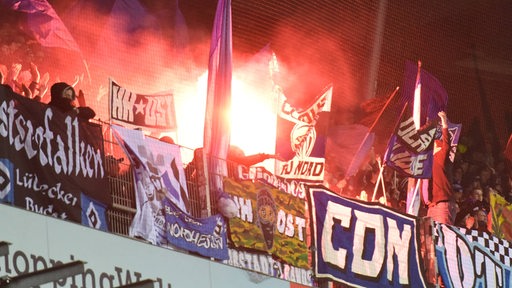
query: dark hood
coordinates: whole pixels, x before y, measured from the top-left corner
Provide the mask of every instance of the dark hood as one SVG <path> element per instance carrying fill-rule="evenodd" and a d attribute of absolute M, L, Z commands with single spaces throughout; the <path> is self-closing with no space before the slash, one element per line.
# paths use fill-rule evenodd
<path fill-rule="evenodd" d="M 52 85 L 51 90 L 51 100 L 48 104 L 57 108 L 64 112 L 66 112 L 73 109 L 74 107 L 72 104 L 72 100 L 63 97 L 63 94 L 64 90 L 68 89 L 72 89 L 74 94 L 76 95 L 72 86 L 64 82 L 59 82 Z"/>

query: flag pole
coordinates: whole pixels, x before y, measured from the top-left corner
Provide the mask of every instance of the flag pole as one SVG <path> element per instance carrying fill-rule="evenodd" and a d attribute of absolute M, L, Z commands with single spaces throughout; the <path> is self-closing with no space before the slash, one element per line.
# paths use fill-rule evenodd
<path fill-rule="evenodd" d="M 421 66 L 422 64 L 420 60 L 418 60 L 417 69 L 417 74 L 415 83 L 413 110 L 413 118 L 415 125 L 417 131 L 421 126 L 422 125 L 421 120 Z"/>
<path fill-rule="evenodd" d="M 90 72 L 87 61 L 86 62 L 85 58 L 82 57 L 82 61 L 86 70 L 87 75 L 89 80 L 89 84 L 93 83 L 92 82 L 92 80 Z"/>
<path fill-rule="evenodd" d="M 351 161 L 346 173 L 345 178 L 346 179 L 354 175 L 359 168 L 360 163 L 362 160 L 358 157 L 360 153 L 364 150 L 364 148 L 369 140 L 371 134 L 378 121 L 381 117 L 399 90 L 399 86 L 397 86 L 390 96 L 374 121 L 366 134 L 357 151 Z M 367 151 L 364 154 L 366 155 Z"/>
<path fill-rule="evenodd" d="M 385 166 L 384 164 L 379 157 L 377 160 L 377 161 L 379 168 L 379 174 L 374 187 L 374 190 L 372 198 L 372 202 L 374 202 L 376 197 L 376 193 L 380 184 L 382 188 L 383 192 L 383 196 L 386 203 L 387 203 L 386 189 L 385 186 L 383 174 Z"/>
<path fill-rule="evenodd" d="M 203 151 L 207 164 L 205 174 L 207 185 L 207 199 L 209 207 L 213 211 L 213 204 L 217 205 L 217 198 L 224 195 L 223 186 L 223 176 L 227 176 L 227 164 L 226 159 L 230 144 L 231 125 L 227 117 L 227 113 L 229 113 L 231 108 L 232 72 L 232 34 L 231 11 L 231 0 L 218 0 L 212 33 L 209 55 L 208 76 L 205 118 L 203 136 Z M 211 198 L 209 193 L 214 193 L 215 198 Z"/>
<path fill-rule="evenodd" d="M 379 113 L 379 114 L 375 120 L 374 121 L 372 125 L 369 130 L 370 131 L 372 131 L 376 125 L 378 121 L 381 117 L 386 109 L 397 93 L 400 87 L 398 86 L 397 86 L 390 96 L 389 98 L 386 102 L 384 106 Z"/>
<path fill-rule="evenodd" d="M 407 213 L 412 215 L 416 215 L 416 217 L 418 213 L 416 212 L 415 214 L 413 210 L 414 206 L 416 200 L 415 200 L 417 196 L 419 188 L 421 182 L 420 179 L 416 179 L 417 181 L 413 191 L 413 194 L 411 199 L 410 204 L 407 210 Z"/>

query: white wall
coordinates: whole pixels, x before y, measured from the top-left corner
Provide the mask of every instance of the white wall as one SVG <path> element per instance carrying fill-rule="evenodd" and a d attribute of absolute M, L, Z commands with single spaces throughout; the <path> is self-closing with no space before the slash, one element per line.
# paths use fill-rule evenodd
<path fill-rule="evenodd" d="M 74 288 L 115 287 L 127 284 L 127 278 L 135 282 L 136 275 L 140 275 L 140 279 L 160 279 L 155 287 L 175 288 L 202 287 L 220 288 L 239 287 L 290 287 L 290 282 L 264 276 L 258 277 L 259 283 L 250 280 L 251 275 L 247 271 L 168 249 L 154 246 L 132 239 L 99 231 L 83 226 L 16 208 L 0 203 L 0 241 L 10 242 L 8 255 L 0 255 L 0 277 L 7 275 L 13 277 L 25 270 L 31 271 L 43 269 L 44 261 L 49 267 L 54 260 L 66 263 L 76 260 L 86 261 L 85 269 L 95 275 L 95 282 L 92 281 L 90 276 L 86 276 L 86 285 L 82 285 L 83 275 L 78 275 L 61 283 L 47 284 L 41 287 L 70 287 Z"/>

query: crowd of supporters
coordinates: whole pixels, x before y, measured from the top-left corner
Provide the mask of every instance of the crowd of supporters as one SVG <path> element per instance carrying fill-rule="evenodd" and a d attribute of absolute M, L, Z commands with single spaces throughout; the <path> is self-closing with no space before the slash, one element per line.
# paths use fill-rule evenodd
<path fill-rule="evenodd" d="M 450 202 L 454 217 L 453 222 L 456 226 L 483 231 L 492 232 L 490 221 L 490 199 L 492 192 L 502 197 L 508 202 L 512 204 L 512 163 L 503 155 L 504 147 L 491 147 L 489 136 L 465 134 L 463 126 L 463 136 L 459 142 L 452 167 L 449 169 L 453 196 Z M 389 167 L 382 164 L 379 156 L 372 151 L 369 159 L 356 175 L 348 179 L 334 179 L 327 185 L 333 190 L 344 196 L 369 201 L 378 201 L 399 211 L 405 213 L 407 208 L 408 178 L 401 175 Z M 422 200 L 418 216 L 426 216 L 427 206 Z"/>

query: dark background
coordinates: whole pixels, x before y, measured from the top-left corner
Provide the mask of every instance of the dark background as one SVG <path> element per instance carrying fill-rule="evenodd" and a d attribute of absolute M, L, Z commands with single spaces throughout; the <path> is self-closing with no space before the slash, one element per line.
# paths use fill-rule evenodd
<path fill-rule="evenodd" d="M 343 123 L 357 118 L 358 104 L 365 99 L 391 93 L 396 86 L 402 86 L 405 61 L 422 61 L 423 68 L 438 78 L 449 94 L 448 115 L 452 122 L 462 123 L 466 132 L 473 123 L 488 133 L 495 129 L 502 146 L 512 131 L 512 101 L 510 97 L 512 86 L 512 2 L 508 1 L 270 1 L 232 0 L 233 28 L 233 48 L 242 52 L 254 53 L 269 42 L 280 60 L 293 67 L 294 78 L 301 79 L 287 87 L 288 91 L 303 91 L 306 96 L 314 96 L 328 83 L 334 83 L 333 103 L 337 112 L 353 114 L 354 118 L 339 116 L 334 122 Z M 182 1 L 179 5 L 188 21 L 207 28 L 211 26 L 215 5 L 206 1 Z M 377 21 L 379 14 L 384 15 L 383 26 L 380 35 Z M 375 82 L 369 84 L 372 68 L 377 66 Z M 380 56 L 376 51 L 376 43 L 381 43 Z M 290 98 L 297 94 L 289 92 Z M 375 54 L 378 60 L 372 60 Z"/>
<path fill-rule="evenodd" d="M 332 125 L 358 123 L 364 116 L 360 106 L 365 100 L 388 95 L 398 86 L 402 86 L 405 62 L 422 60 L 422 68 L 437 77 L 449 94 L 448 115 L 452 122 L 463 124 L 463 133 L 475 133 L 482 137 L 487 134 L 503 148 L 512 130 L 512 102 L 509 95 L 512 90 L 512 29 L 512 1 L 506 1 L 371 1 L 300 1 L 232 0 L 233 54 L 245 56 L 255 54 L 268 43 L 287 69 L 286 76 L 282 83 L 290 101 L 299 106 L 306 106 L 329 82 L 334 84 Z M 150 13 L 157 18 L 166 36 L 177 41 L 174 28 L 176 7 L 183 13 L 188 29 L 188 43 L 192 50 L 193 65 L 206 67 L 209 41 L 217 1 L 196 0 L 178 1 L 140 1 Z M 62 16 L 72 32 L 83 36 L 106 23 L 98 16 L 92 16 L 82 9 L 83 14 L 75 14 L 74 19 L 87 25 L 81 28 L 72 27 L 69 17 Z M 59 15 L 64 15 L 80 1 L 52 0 L 52 4 Z M 113 1 L 89 2 L 94 4 L 101 15 L 108 15 Z M 4 8 L 0 22 L 15 22 Z M 92 41 L 88 37 L 76 37 L 81 47 Z M 93 51 L 83 48 L 86 56 Z M 234 61 L 235 68 L 241 62 Z M 173 66 L 178 62 L 174 56 Z"/>

